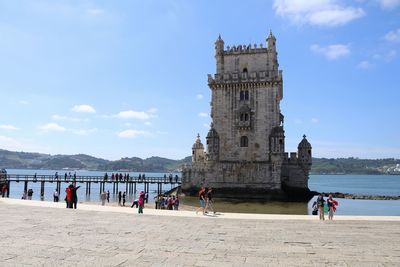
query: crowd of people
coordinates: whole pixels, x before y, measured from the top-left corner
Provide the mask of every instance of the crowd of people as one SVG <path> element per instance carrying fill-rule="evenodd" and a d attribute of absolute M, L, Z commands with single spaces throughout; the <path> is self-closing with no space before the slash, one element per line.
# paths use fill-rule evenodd
<path fill-rule="evenodd" d="M 175 210 L 179 210 L 180 200 L 178 196 L 172 195 L 167 195 L 159 194 L 155 199 L 155 209 L 160 209 Z"/>

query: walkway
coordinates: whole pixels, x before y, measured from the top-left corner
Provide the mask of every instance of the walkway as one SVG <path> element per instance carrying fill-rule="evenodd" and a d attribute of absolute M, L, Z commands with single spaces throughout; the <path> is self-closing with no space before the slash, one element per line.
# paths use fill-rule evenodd
<path fill-rule="evenodd" d="M 144 209 L 145 215 L 138 216 L 135 209 L 80 204 L 79 210 L 64 209 L 64 203 L 56 203 L 7 199 L 0 199 L 1 228 L 0 251 L 0 266 L 28 265 L 97 266 L 265 266 L 400 266 L 400 217 L 376 217 L 372 218 L 364 217 L 341 217 L 332 222 L 321 222 L 312 216 L 229 214 L 223 214 L 213 217 L 198 215 L 190 211 L 171 211 Z"/>

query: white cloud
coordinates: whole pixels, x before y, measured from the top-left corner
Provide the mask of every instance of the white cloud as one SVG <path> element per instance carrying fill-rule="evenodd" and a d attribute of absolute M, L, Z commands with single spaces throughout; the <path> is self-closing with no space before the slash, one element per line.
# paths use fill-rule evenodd
<path fill-rule="evenodd" d="M 337 44 L 325 46 L 320 46 L 316 44 L 310 46 L 311 51 L 315 52 L 316 53 L 324 55 L 327 59 L 331 60 L 335 60 L 341 57 L 342 57 L 346 56 L 350 54 L 350 50 L 349 45 Z"/>
<path fill-rule="evenodd" d="M 52 119 L 55 120 L 59 121 L 66 120 L 68 121 L 79 122 L 83 120 L 79 118 L 68 117 L 66 116 L 57 115 L 59 114 L 54 114 L 53 116 L 52 114 Z"/>
<path fill-rule="evenodd" d="M 125 119 L 132 119 L 147 120 L 153 117 L 155 117 L 154 113 L 158 110 L 155 109 L 152 109 L 147 112 L 143 111 L 136 111 L 132 110 L 122 111 L 117 114 L 112 117 L 115 117 Z"/>
<path fill-rule="evenodd" d="M 197 94 L 196 97 L 196 99 L 200 100 L 204 98 L 205 97 L 201 94 Z"/>
<path fill-rule="evenodd" d="M 95 132 L 97 131 L 97 128 L 94 128 L 90 129 L 75 129 L 71 130 L 72 133 L 77 135 L 81 135 L 85 136 Z"/>
<path fill-rule="evenodd" d="M 282 17 L 287 18 L 294 23 L 299 24 L 306 24 L 324 26 L 335 26 L 347 24 L 351 21 L 361 17 L 365 15 L 364 9 L 341 5 L 339 1 L 333 0 L 274 0 L 273 6 L 276 14 Z"/>
<path fill-rule="evenodd" d="M 0 129 L 9 130 L 18 130 L 20 129 L 12 125 L 0 125 Z"/>
<path fill-rule="evenodd" d="M 0 136 L 0 146 L 2 149 L 11 150 L 23 149 L 24 146 L 18 141 L 15 139 L 5 136 Z"/>
<path fill-rule="evenodd" d="M 311 121 L 313 123 L 319 123 L 319 119 L 315 118 L 312 118 Z"/>
<path fill-rule="evenodd" d="M 387 41 L 394 42 L 400 42 L 400 27 L 399 29 L 392 31 L 388 32 L 385 36 L 385 38 Z"/>
<path fill-rule="evenodd" d="M 44 125 L 37 127 L 41 130 L 46 131 L 54 131 L 63 132 L 67 130 L 65 128 L 61 126 L 56 123 L 48 123 Z"/>
<path fill-rule="evenodd" d="M 372 67 L 372 65 L 369 61 L 363 60 L 365 61 L 361 61 L 357 66 L 358 68 L 363 69 L 368 69 Z"/>
<path fill-rule="evenodd" d="M 24 100 L 20 100 L 18 103 L 21 105 L 27 105 L 30 103 L 28 101 Z"/>
<path fill-rule="evenodd" d="M 98 16 L 103 14 L 106 12 L 102 9 L 94 8 L 90 9 L 87 10 L 87 14 L 88 14 L 92 16 Z"/>
<path fill-rule="evenodd" d="M 387 62 L 391 62 L 393 60 L 397 57 L 397 51 L 395 50 L 391 50 L 384 54 L 374 54 L 373 57 L 375 60 L 379 60 Z"/>
<path fill-rule="evenodd" d="M 153 107 L 154 108 L 151 108 L 146 112 L 151 113 L 157 113 L 158 109 Z"/>
<path fill-rule="evenodd" d="M 209 115 L 209 114 L 204 112 L 200 112 L 198 115 L 198 116 L 203 117 L 208 117 Z"/>
<path fill-rule="evenodd" d="M 72 109 L 72 111 L 82 113 L 95 113 L 96 111 L 92 106 L 88 105 L 84 105 L 86 104 L 82 105 L 75 105 Z"/>
<path fill-rule="evenodd" d="M 148 121 L 144 123 L 147 127 L 148 126 L 152 125 L 152 123 Z"/>
<path fill-rule="evenodd" d="M 125 130 L 117 133 L 118 136 L 122 138 L 134 138 L 140 136 L 146 136 L 150 135 L 150 133 L 146 131 L 130 129 L 129 130 Z"/>
<path fill-rule="evenodd" d="M 206 123 L 204 123 L 203 126 L 208 129 L 210 128 L 210 125 Z"/>
<path fill-rule="evenodd" d="M 383 9 L 393 9 L 399 6 L 400 6 L 400 0 L 377 0 L 380 4 Z"/>
<path fill-rule="evenodd" d="M 127 122 L 123 124 L 125 125 L 124 126 L 128 127 L 132 126 L 132 123 L 128 122 Z"/>

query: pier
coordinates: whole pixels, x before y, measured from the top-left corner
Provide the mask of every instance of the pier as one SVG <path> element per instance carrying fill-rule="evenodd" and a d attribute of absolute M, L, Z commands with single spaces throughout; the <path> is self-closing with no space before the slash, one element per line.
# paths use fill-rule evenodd
<path fill-rule="evenodd" d="M 144 189 L 143 191 L 148 194 L 150 188 L 150 184 L 157 184 L 157 195 L 163 193 L 163 185 L 179 186 L 181 183 L 181 177 L 175 176 L 159 177 L 135 176 L 121 176 L 116 175 L 113 179 L 109 176 L 85 176 L 39 175 L 30 175 L 8 174 L 7 173 L 5 181 L 8 189 L 6 196 L 9 197 L 10 191 L 13 188 L 11 182 L 24 183 L 24 191 L 27 192 L 29 187 L 29 183 L 40 183 L 40 197 L 44 196 L 45 188 L 46 184 L 56 184 L 56 189 L 61 193 L 61 186 L 63 183 L 72 184 L 86 184 L 86 195 L 90 195 L 91 193 L 92 184 L 99 184 L 99 194 L 105 190 L 105 184 L 112 184 L 112 190 L 113 194 L 117 194 L 120 189 L 131 195 L 136 193 L 137 185 L 142 184 Z"/>

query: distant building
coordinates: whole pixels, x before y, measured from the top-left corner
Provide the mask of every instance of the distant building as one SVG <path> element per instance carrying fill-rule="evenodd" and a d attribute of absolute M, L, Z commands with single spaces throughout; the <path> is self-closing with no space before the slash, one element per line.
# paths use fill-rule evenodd
<path fill-rule="evenodd" d="M 206 138 L 206 152 L 198 134 L 192 149 L 192 164 L 183 166 L 182 171 L 182 190 L 188 192 L 194 192 L 201 186 L 209 186 L 216 188 L 215 193 L 227 197 L 244 197 L 274 199 L 305 199 L 309 197 L 308 178 L 312 162 L 311 146 L 305 135 L 298 146 L 298 151 L 290 154 L 285 152 L 284 119 L 280 109 L 280 102 L 283 97 L 283 88 L 282 71 L 278 69 L 276 42 L 275 36 L 271 32 L 266 40 L 267 45 L 241 45 L 225 48 L 223 39 L 219 36 L 215 43 L 216 72 L 214 76 L 208 74 L 208 84 L 212 92 L 211 107 L 211 114 L 212 122 Z"/>

